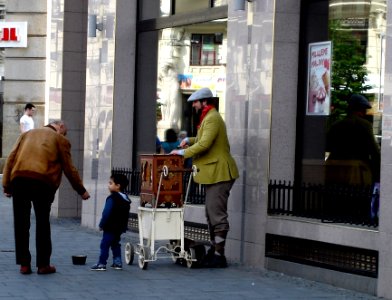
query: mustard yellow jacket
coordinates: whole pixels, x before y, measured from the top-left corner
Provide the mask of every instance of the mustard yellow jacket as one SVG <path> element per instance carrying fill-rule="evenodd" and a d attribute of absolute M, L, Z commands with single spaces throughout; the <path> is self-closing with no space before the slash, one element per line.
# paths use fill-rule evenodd
<path fill-rule="evenodd" d="M 71 146 L 69 141 L 63 136 L 57 133 L 54 128 L 49 125 L 39 129 L 34 129 L 21 134 L 10 154 L 6 162 L 3 172 L 2 184 L 5 192 L 11 192 L 11 181 L 18 177 L 29 178 L 39 180 L 45 183 L 55 191 L 56 191 L 60 184 L 63 171 L 73 187 L 81 196 L 86 190 L 83 185 L 77 169 L 73 165 L 70 152 Z"/>
<path fill-rule="evenodd" d="M 227 181 L 238 178 L 239 175 L 236 163 L 230 153 L 230 147 L 227 135 L 225 124 L 220 114 L 216 109 L 212 109 L 207 114 L 203 120 L 199 129 L 196 137 L 189 138 L 190 146 L 184 152 L 184 158 L 193 158 L 193 164 L 200 170 L 194 178 L 194 181 L 201 184 L 212 184 L 220 182 Z"/>

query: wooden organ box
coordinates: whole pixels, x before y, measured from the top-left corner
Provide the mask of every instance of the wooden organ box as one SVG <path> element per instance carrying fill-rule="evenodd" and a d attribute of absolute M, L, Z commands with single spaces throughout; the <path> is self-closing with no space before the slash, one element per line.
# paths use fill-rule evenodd
<path fill-rule="evenodd" d="M 140 155 L 141 175 L 141 185 L 140 200 L 141 206 L 146 206 L 146 204 L 151 204 L 151 206 L 155 206 L 158 197 L 157 207 L 182 207 L 183 198 L 183 176 L 184 160 L 182 156 L 166 154 L 145 154 Z M 164 171 L 164 166 L 166 166 L 168 171 L 167 176 L 160 176 Z M 161 179 L 161 184 L 159 190 L 159 183 Z"/>

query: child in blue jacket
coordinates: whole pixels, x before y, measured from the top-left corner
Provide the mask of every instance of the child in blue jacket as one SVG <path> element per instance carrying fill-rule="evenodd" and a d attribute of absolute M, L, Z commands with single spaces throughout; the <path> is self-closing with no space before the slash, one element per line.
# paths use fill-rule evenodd
<path fill-rule="evenodd" d="M 99 271 L 106 271 L 106 266 L 109 255 L 109 249 L 111 248 L 113 256 L 113 261 L 112 268 L 122 270 L 121 246 L 120 242 L 122 233 L 126 232 L 127 228 L 129 214 L 131 201 L 124 192 L 129 182 L 126 176 L 122 174 L 112 174 L 108 184 L 108 188 L 111 193 L 106 200 L 99 226 L 100 230 L 103 231 L 103 236 L 100 245 L 100 254 L 98 263 L 92 266 L 90 270 Z"/>

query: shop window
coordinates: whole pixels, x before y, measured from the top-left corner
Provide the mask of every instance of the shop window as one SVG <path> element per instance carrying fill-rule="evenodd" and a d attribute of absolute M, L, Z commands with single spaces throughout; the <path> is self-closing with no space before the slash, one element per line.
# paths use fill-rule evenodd
<path fill-rule="evenodd" d="M 303 96 L 299 101 L 299 106 L 304 115 L 299 116 L 298 123 L 303 130 L 300 149 L 301 153 L 297 156 L 299 160 L 297 173 L 302 182 L 309 183 L 325 184 L 329 183 L 362 186 L 371 186 L 379 181 L 379 153 L 367 149 L 373 148 L 375 142 L 379 150 L 381 143 L 381 126 L 383 99 L 384 65 L 386 22 L 386 0 L 369 1 L 306 0 L 304 4 L 301 18 L 302 26 L 302 47 L 304 55 L 300 67 L 300 77 L 303 81 L 300 87 Z M 344 136 L 340 136 L 335 144 L 339 144 L 341 156 L 332 152 L 330 145 L 332 132 L 341 135 L 344 130 L 332 130 L 338 122 L 345 120 L 353 114 L 352 107 L 348 105 L 353 94 L 359 94 L 365 97 L 370 105 L 362 119 L 370 134 L 355 132 L 351 133 L 347 130 Z M 311 46 L 317 44 L 326 45 L 330 42 L 330 56 L 323 62 L 318 61 L 314 64 L 311 58 L 312 53 Z M 315 45 L 315 55 L 319 54 Z"/>
<path fill-rule="evenodd" d="M 295 183 L 289 184 L 271 181 L 269 188 L 269 213 L 289 214 L 302 217 L 319 218 L 324 222 L 332 222 L 374 226 L 378 225 L 380 178 L 380 168 L 381 128 L 383 109 L 386 19 L 387 0 L 370 1 L 314 0 L 301 0 L 301 11 L 298 101 Z"/>
<path fill-rule="evenodd" d="M 218 54 L 219 50 L 219 46 L 222 44 L 223 34 L 216 33 L 218 34 L 192 34 L 191 43 L 191 58 L 190 65 L 219 65 L 219 58 Z"/>
<path fill-rule="evenodd" d="M 199 117 L 192 108 L 192 103 L 187 102 L 187 98 L 196 90 L 202 87 L 209 87 L 219 100 L 215 106 L 224 118 L 225 103 L 226 73 L 225 65 L 227 49 L 227 20 L 221 19 L 210 22 L 163 29 L 159 32 L 158 49 L 157 80 L 157 132 L 160 139 L 165 141 L 165 130 L 172 127 L 177 132 L 186 130 L 189 136 L 195 136 Z"/>

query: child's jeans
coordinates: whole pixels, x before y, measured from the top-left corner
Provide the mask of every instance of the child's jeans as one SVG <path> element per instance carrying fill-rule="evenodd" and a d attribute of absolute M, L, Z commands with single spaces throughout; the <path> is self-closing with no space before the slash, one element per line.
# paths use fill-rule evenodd
<path fill-rule="evenodd" d="M 99 264 L 102 264 L 106 266 L 109 255 L 109 249 L 111 248 L 113 256 L 113 263 L 118 265 L 122 265 L 121 252 L 121 246 L 120 242 L 121 238 L 121 234 L 115 234 L 110 232 L 106 232 L 104 231 L 100 246 L 100 251 Z"/>

